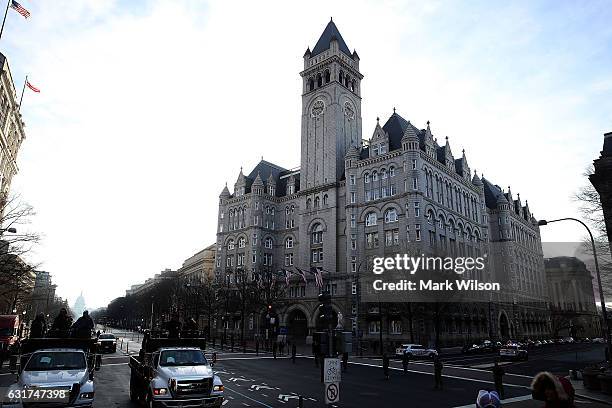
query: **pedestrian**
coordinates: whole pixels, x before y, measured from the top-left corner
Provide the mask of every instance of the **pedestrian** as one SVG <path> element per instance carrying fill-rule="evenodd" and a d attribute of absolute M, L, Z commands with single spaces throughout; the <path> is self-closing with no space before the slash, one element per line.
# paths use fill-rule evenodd
<path fill-rule="evenodd" d="M 497 393 L 503 400 L 504 396 L 503 376 L 505 373 L 504 369 L 500 366 L 499 365 L 497 359 L 494 364 L 494 366 L 492 370 L 494 379 L 495 388 L 497 392 Z"/>
<path fill-rule="evenodd" d="M 344 372 L 346 372 L 348 367 L 348 356 L 349 358 L 348 352 L 344 351 L 342 355 L 342 368 Z"/>
<path fill-rule="evenodd" d="M 544 408 L 574 408 L 575 391 L 570 381 L 563 377 L 559 377 L 549 372 L 539 372 L 534 378 L 531 385 L 533 399 L 546 402 Z"/>
<path fill-rule="evenodd" d="M 47 329 L 47 325 L 45 319 L 44 313 L 39 313 L 34 320 L 31 325 L 30 330 L 30 335 L 29 333 L 30 338 L 40 338 L 44 337 Z"/>
<path fill-rule="evenodd" d="M 296 361 L 296 359 L 297 349 L 295 344 L 292 344 L 291 349 L 292 361 L 294 365 Z"/>
<path fill-rule="evenodd" d="M 213 352 L 212 357 L 212 361 L 211 366 L 215 367 L 213 366 L 216 364 L 217 360 L 217 353 L 215 352 Z"/>
<path fill-rule="evenodd" d="M 435 389 L 440 389 L 440 391 L 443 387 L 442 380 L 442 374 L 443 364 L 439 356 L 437 354 L 434 359 L 434 367 Z"/>
<path fill-rule="evenodd" d="M 389 362 L 390 364 L 389 358 L 386 353 L 384 353 L 382 362 L 383 364 L 383 368 L 384 376 L 386 380 L 389 380 L 390 376 L 389 375 Z"/>
<path fill-rule="evenodd" d="M 73 336 L 80 338 L 91 338 L 92 332 L 94 325 L 93 321 L 89 315 L 87 310 L 85 310 L 82 315 L 72 326 L 73 332 Z"/>
<path fill-rule="evenodd" d="M 402 355 L 402 362 L 404 373 L 407 374 L 408 367 L 409 363 L 409 357 L 408 353 L 404 352 Z"/>
<path fill-rule="evenodd" d="M 190 317 L 185 324 L 184 330 L 188 332 L 187 336 L 194 338 L 192 337 L 198 337 L 198 332 L 197 334 L 198 328 L 199 330 L 198 324 L 194 318 Z"/>
<path fill-rule="evenodd" d="M 476 408 L 501 408 L 501 401 L 499 395 L 494 391 L 489 392 L 485 390 L 480 390 L 477 397 L 476 404 Z"/>
<path fill-rule="evenodd" d="M 273 354 L 273 358 L 276 359 L 277 355 L 277 351 L 278 345 L 276 341 L 274 341 L 272 347 Z"/>

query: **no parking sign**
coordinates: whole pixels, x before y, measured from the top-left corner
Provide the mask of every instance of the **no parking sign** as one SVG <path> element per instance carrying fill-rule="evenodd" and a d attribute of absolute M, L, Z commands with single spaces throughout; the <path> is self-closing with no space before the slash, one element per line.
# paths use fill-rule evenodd
<path fill-rule="evenodd" d="M 339 382 L 336 382 L 332 383 L 326 383 L 325 386 L 325 402 L 326 404 L 330 404 L 339 402 Z"/>

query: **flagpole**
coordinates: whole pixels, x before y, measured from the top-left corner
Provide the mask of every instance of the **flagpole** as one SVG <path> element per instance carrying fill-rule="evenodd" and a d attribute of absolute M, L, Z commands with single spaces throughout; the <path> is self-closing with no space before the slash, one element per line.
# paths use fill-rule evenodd
<path fill-rule="evenodd" d="M 19 104 L 19 111 L 21 107 L 22 106 L 22 102 L 24 95 L 25 88 L 28 81 L 28 75 L 26 75 L 24 83 L 22 90 L 22 91 Z"/>
<path fill-rule="evenodd" d="M 10 3 L 11 3 L 11 0 L 8 0 L 7 3 L 1 28 L 0 29 L 0 39 L 1 39 L 7 16 Z"/>

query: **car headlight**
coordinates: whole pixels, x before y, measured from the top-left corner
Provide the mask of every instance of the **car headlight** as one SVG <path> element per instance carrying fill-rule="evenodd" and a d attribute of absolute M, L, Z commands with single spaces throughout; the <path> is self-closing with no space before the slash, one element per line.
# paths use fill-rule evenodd
<path fill-rule="evenodd" d="M 93 399 L 94 397 L 94 392 L 87 392 L 85 393 L 81 393 L 80 396 L 81 399 Z"/>
<path fill-rule="evenodd" d="M 213 390 L 214 391 L 221 392 L 219 391 L 224 391 L 224 386 L 222 385 L 214 385 Z"/>
<path fill-rule="evenodd" d="M 167 388 L 154 388 L 153 390 L 153 394 L 156 395 L 166 395 L 168 391 Z"/>

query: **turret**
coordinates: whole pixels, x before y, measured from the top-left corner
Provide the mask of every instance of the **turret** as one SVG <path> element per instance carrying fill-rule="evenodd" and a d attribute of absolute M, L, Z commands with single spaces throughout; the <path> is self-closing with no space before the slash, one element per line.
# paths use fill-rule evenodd
<path fill-rule="evenodd" d="M 260 174 L 258 173 L 251 187 L 251 192 L 255 194 L 263 194 L 264 189 L 264 185 L 262 180 Z"/>
<path fill-rule="evenodd" d="M 236 196 L 241 196 L 245 194 L 246 190 L 246 179 L 244 175 L 241 167 L 237 180 L 234 187 L 234 192 Z"/>
<path fill-rule="evenodd" d="M 275 196 L 276 192 L 276 182 L 273 176 L 272 177 L 272 173 L 271 172 L 266 182 L 267 192 L 269 195 L 274 196 Z"/>

